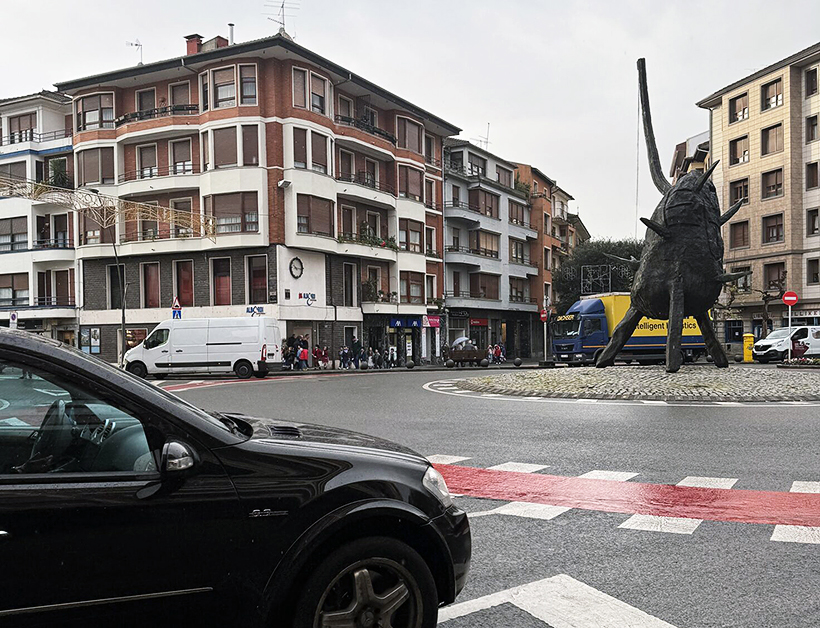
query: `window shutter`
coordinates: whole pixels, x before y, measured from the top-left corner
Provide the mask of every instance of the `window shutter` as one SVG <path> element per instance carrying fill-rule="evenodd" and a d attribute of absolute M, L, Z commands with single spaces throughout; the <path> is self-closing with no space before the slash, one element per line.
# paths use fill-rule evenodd
<path fill-rule="evenodd" d="M 144 307 L 149 308 L 158 308 L 160 299 L 159 290 L 159 263 L 148 263 L 143 265 L 143 287 L 145 292 L 144 297 Z"/>
<path fill-rule="evenodd" d="M 330 200 L 311 197 L 311 231 L 325 235 L 333 235 L 332 204 Z"/>
<path fill-rule="evenodd" d="M 230 128 L 217 129 L 213 131 L 214 151 L 214 163 L 216 167 L 222 167 L 233 166 L 237 164 L 237 150 L 236 127 L 228 127 Z"/>
<path fill-rule="evenodd" d="M 20 273 L 12 275 L 12 289 L 15 291 L 28 290 L 29 286 L 29 277 L 27 273 Z"/>
<path fill-rule="evenodd" d="M 191 145 L 189 141 L 181 141 L 173 143 L 173 161 L 175 164 L 191 161 Z"/>
<path fill-rule="evenodd" d="M 104 148 L 100 150 L 100 157 L 102 172 L 102 182 L 114 182 L 114 148 Z"/>
<path fill-rule="evenodd" d="M 312 162 L 313 166 L 320 166 L 327 170 L 327 137 L 311 130 L 312 156 Z"/>
<path fill-rule="evenodd" d="M 242 125 L 243 145 L 243 163 L 245 166 L 254 165 L 258 165 L 259 161 L 258 152 L 258 127 L 255 125 Z"/>
<path fill-rule="evenodd" d="M 422 196 L 422 179 L 423 175 L 420 171 L 413 169 L 408 169 L 408 195 L 420 199 Z"/>
<path fill-rule="evenodd" d="M 307 157 L 307 151 L 306 147 L 307 139 L 307 129 L 295 128 L 293 129 L 294 141 L 294 162 L 297 167 L 306 167 Z"/>
<path fill-rule="evenodd" d="M 293 98 L 294 106 L 304 108 L 306 107 L 306 72 L 303 70 L 293 70 Z"/>

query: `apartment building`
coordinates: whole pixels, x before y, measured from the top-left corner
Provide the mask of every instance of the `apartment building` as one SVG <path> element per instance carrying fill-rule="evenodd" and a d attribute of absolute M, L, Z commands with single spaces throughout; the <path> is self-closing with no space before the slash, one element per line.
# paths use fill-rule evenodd
<path fill-rule="evenodd" d="M 797 292 L 800 301 L 793 311 L 793 324 L 820 324 L 820 227 L 818 223 L 820 143 L 818 139 L 820 47 L 818 43 L 719 90 L 696 104 L 710 112 L 710 160 L 721 160 L 713 176 L 723 209 L 741 199 L 746 199 L 740 210 L 724 228 L 725 266 L 730 272 L 752 269 L 752 276 L 738 281 L 739 294 L 733 305 L 741 314 L 726 324 L 726 342 L 738 341 L 744 333 L 752 332 L 759 337 L 763 330 L 763 303 L 757 290 L 774 290 L 784 275 L 786 288 Z M 770 315 L 778 324 L 786 324 L 786 307 L 776 300 L 770 307 Z"/>
<path fill-rule="evenodd" d="M 184 318 L 265 314 L 279 318 L 284 338 L 298 333 L 335 353 L 358 337 L 366 347 L 397 347 L 399 356 L 421 361 L 437 354 L 442 343 L 438 313 L 443 303 L 443 141 L 459 128 L 297 44 L 283 34 L 237 45 L 221 36 L 205 41 L 197 34 L 186 37 L 186 55 L 59 83 L 56 88 L 69 96 L 76 185 L 115 196 L 199 214 L 214 225 L 213 237 L 169 222 L 120 220 L 108 229 L 85 217 L 74 217 L 77 266 L 76 297 L 80 313 L 81 338 L 96 338 L 102 358 L 114 361 L 122 345 L 138 344 L 159 321 L 170 318 L 174 298 L 181 304 Z M 126 339 L 119 336 L 122 283 L 126 302 Z"/>
<path fill-rule="evenodd" d="M 458 337 L 469 336 L 477 346 L 485 347 L 489 344 L 504 343 L 508 357 L 530 357 L 533 351 L 534 329 L 538 316 L 541 290 L 539 274 L 540 256 L 538 244 L 540 217 L 535 217 L 525 189 L 515 185 L 515 165 L 465 140 L 447 139 L 445 143 L 444 213 L 446 236 L 445 256 L 447 279 L 448 341 L 452 343 Z"/>
<path fill-rule="evenodd" d="M 10 319 L 16 318 L 18 328 L 45 334 L 73 345 L 78 331 L 75 280 L 75 231 L 73 217 L 64 208 L 41 201 L 33 201 L 16 198 L 0 198 L 0 324 L 8 326 Z M 73 188 L 74 166 L 72 155 L 72 131 L 70 99 L 60 93 L 44 91 L 34 94 L 0 100 L 0 176 L 27 179 L 67 188 Z"/>
<path fill-rule="evenodd" d="M 689 138 L 675 147 L 669 173 L 673 183 L 677 182 L 678 179 L 688 173 L 694 171 L 704 172 L 709 155 L 709 131 L 704 132 Z"/>

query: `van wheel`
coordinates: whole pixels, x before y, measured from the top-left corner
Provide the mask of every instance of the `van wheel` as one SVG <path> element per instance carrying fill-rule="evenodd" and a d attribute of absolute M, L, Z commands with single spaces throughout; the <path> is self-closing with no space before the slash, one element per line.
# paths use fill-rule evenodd
<path fill-rule="evenodd" d="M 147 375 L 147 370 L 144 364 L 140 362 L 136 362 L 128 364 L 127 371 L 136 376 L 144 379 Z"/>
<path fill-rule="evenodd" d="M 158 373 L 153 375 L 154 379 L 159 380 L 163 380 L 166 378 L 166 374 L 162 373 Z"/>
<path fill-rule="evenodd" d="M 243 360 L 236 363 L 234 367 L 234 371 L 238 378 L 243 379 L 250 378 L 253 374 L 253 367 L 251 363 L 247 361 Z"/>

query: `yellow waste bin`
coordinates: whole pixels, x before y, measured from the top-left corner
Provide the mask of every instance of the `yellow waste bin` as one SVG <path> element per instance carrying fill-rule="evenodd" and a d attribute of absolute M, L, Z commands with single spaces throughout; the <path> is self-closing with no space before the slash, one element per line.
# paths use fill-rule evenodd
<path fill-rule="evenodd" d="M 754 335 L 751 333 L 747 333 L 743 335 L 743 361 L 747 363 L 753 362 L 752 352 L 754 344 Z"/>

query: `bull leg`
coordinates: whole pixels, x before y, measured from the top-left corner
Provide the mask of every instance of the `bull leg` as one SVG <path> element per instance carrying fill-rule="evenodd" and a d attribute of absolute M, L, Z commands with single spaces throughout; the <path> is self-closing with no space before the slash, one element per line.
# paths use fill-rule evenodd
<path fill-rule="evenodd" d="M 613 365 L 616 357 L 623 348 L 644 315 L 634 307 L 630 307 L 622 320 L 617 326 L 614 331 L 612 337 L 606 347 L 596 361 L 596 367 L 601 368 Z"/>
<path fill-rule="evenodd" d="M 684 316 L 684 300 L 683 291 L 680 279 L 677 279 L 671 287 L 670 296 L 670 305 L 667 332 L 666 359 L 666 371 L 673 374 L 679 370 L 682 362 L 681 340 Z"/>
<path fill-rule="evenodd" d="M 708 314 L 704 313 L 695 317 L 703 336 L 708 352 L 712 357 L 716 366 L 721 368 L 725 368 L 729 366 L 728 360 L 722 347 L 715 335 L 714 329 L 710 320 Z"/>

